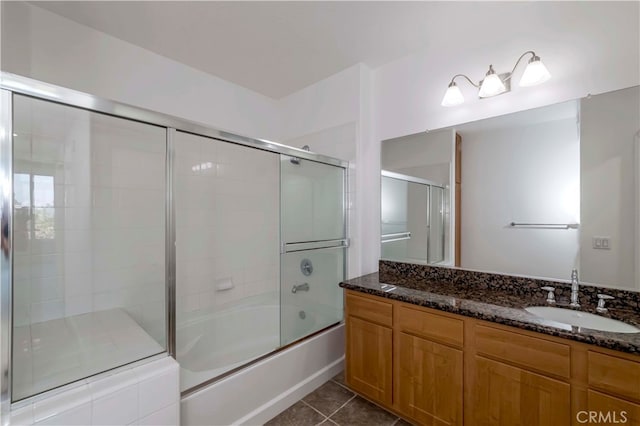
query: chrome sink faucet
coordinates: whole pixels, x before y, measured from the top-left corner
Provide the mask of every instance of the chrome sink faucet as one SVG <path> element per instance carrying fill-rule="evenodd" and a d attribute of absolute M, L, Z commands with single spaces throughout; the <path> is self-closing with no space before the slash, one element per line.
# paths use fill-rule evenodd
<path fill-rule="evenodd" d="M 579 299 L 579 284 L 578 273 L 577 269 L 573 269 L 571 275 L 571 301 L 569 306 L 571 307 L 580 308 Z"/>

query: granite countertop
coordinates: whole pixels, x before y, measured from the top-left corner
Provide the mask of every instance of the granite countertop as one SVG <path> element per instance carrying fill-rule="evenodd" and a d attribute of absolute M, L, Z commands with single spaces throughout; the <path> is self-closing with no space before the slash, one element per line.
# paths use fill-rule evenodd
<path fill-rule="evenodd" d="M 514 291 L 505 286 L 496 288 L 479 285 L 462 285 L 454 280 L 436 279 L 432 277 L 398 274 L 392 272 L 374 273 L 342 282 L 340 286 L 347 289 L 474 318 L 595 345 L 606 348 L 640 355 L 640 333 L 615 333 L 581 328 L 543 319 L 523 310 L 529 306 L 546 306 L 546 292 L 542 291 L 528 292 Z M 640 327 L 640 312 L 632 307 L 615 307 L 606 316 Z M 558 299 L 557 307 L 568 308 L 568 301 Z"/>

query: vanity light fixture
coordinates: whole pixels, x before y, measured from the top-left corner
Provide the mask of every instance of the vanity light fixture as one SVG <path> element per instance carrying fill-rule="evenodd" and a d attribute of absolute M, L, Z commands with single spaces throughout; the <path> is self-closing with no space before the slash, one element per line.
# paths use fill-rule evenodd
<path fill-rule="evenodd" d="M 491 64 L 484 78 L 477 84 L 472 81 L 469 77 L 463 74 L 458 74 L 453 77 L 448 87 L 441 104 L 446 107 L 458 105 L 464 103 L 464 98 L 460 90 L 455 81 L 456 77 L 464 77 L 470 84 L 479 89 L 478 94 L 480 99 L 496 96 L 511 91 L 511 86 L 510 82 L 514 72 L 518 65 L 525 56 L 531 54 L 530 58 L 519 83 L 520 87 L 528 87 L 540 84 L 546 82 L 551 76 L 547 69 L 539 57 L 532 51 L 527 51 L 519 57 L 510 73 L 497 74 Z"/>

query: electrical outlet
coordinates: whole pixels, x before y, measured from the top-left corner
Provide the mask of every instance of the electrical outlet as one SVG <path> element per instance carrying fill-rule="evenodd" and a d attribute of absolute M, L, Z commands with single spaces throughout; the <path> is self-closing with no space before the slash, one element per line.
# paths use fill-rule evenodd
<path fill-rule="evenodd" d="M 610 237 L 593 237 L 592 240 L 592 247 L 595 249 L 601 249 L 608 250 L 611 248 Z"/>

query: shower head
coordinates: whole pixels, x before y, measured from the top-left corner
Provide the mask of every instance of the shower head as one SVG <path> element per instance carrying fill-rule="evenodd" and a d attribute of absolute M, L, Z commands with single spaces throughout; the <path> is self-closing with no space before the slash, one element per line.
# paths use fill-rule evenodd
<path fill-rule="evenodd" d="M 301 160 L 299 157 L 292 157 L 290 160 L 291 163 L 297 165 L 299 165 Z M 304 145 L 301 149 L 306 151 L 310 151 L 310 147 L 308 145 Z"/>

